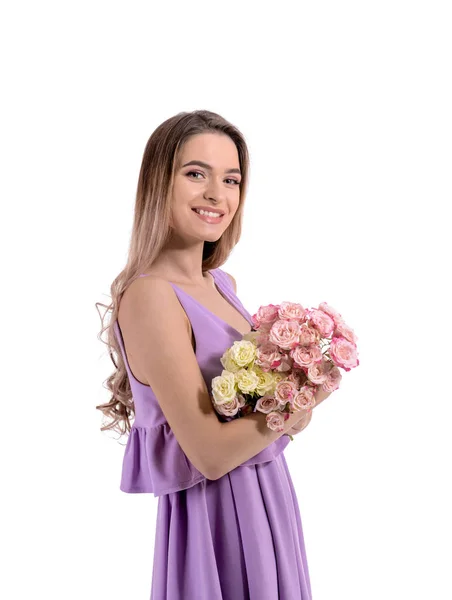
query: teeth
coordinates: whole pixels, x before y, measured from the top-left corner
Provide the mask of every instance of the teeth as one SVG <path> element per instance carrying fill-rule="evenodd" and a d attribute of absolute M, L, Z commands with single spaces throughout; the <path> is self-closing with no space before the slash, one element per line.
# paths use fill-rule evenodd
<path fill-rule="evenodd" d="M 213 217 L 220 217 L 221 215 L 220 213 L 205 211 L 201 209 L 196 209 L 195 207 L 194 211 L 202 215 L 205 215 Z"/>

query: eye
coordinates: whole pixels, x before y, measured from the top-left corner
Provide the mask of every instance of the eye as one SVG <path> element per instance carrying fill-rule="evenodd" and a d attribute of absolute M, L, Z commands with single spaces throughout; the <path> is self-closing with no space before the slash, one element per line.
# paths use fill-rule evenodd
<path fill-rule="evenodd" d="M 186 174 L 187 176 L 194 175 L 203 175 L 202 173 L 195 171 L 190 171 Z M 233 182 L 233 184 L 238 185 L 240 185 L 240 181 L 238 181 L 235 179 L 231 178 L 227 178 L 226 181 Z M 195 179 L 197 179 L 196 177 Z"/>
<path fill-rule="evenodd" d="M 199 175 L 203 175 L 200 173 L 195 171 L 191 171 L 187 173 L 187 177 L 188 176 L 192 174 Z"/>

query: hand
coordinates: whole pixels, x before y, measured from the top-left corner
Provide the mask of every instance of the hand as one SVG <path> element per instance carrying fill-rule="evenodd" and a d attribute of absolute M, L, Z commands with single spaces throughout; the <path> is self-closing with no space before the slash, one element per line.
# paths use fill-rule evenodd
<path fill-rule="evenodd" d="M 285 435 L 289 435 L 292 441 L 294 435 L 301 432 L 310 422 L 312 417 L 312 409 L 311 409 L 307 411 L 306 410 L 305 414 L 298 422 L 285 432 Z"/>
<path fill-rule="evenodd" d="M 298 420 L 295 423 L 290 429 L 286 430 L 285 435 L 289 435 L 290 439 L 293 440 L 293 436 L 302 431 L 309 423 L 312 417 L 312 407 L 309 411 L 305 412 L 305 414 Z M 328 397 L 330 396 L 332 392 L 325 392 L 322 387 L 323 386 L 318 386 L 315 396 L 315 403 L 314 408 Z M 292 420 L 293 416 L 290 417 Z"/>

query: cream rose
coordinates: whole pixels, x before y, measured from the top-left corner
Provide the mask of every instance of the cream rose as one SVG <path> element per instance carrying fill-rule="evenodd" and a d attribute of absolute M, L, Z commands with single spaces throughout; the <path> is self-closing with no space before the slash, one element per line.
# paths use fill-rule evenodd
<path fill-rule="evenodd" d="M 230 350 L 230 355 L 233 361 L 240 367 L 245 367 L 251 364 L 254 360 L 256 356 L 256 346 L 252 342 L 245 340 L 241 341 L 235 341 L 232 346 Z"/>
<path fill-rule="evenodd" d="M 223 355 L 220 359 L 220 361 L 225 370 L 232 372 L 236 372 L 237 371 L 241 368 L 233 359 L 231 355 L 231 349 L 229 348 Z"/>
<path fill-rule="evenodd" d="M 255 390 L 259 395 L 263 396 L 274 389 L 274 379 L 271 373 L 264 371 L 258 366 L 254 364 L 251 370 L 256 373 L 258 379 L 258 383 Z"/>
<path fill-rule="evenodd" d="M 233 373 L 223 369 L 221 376 L 217 376 L 212 379 L 212 394 L 216 404 L 219 405 L 232 401 L 236 395 L 237 390 L 236 388 L 235 375 Z"/>
<path fill-rule="evenodd" d="M 256 373 L 252 370 L 241 369 L 234 374 L 236 383 L 239 390 L 243 393 L 249 394 L 255 390 L 259 382 L 259 378 Z"/>

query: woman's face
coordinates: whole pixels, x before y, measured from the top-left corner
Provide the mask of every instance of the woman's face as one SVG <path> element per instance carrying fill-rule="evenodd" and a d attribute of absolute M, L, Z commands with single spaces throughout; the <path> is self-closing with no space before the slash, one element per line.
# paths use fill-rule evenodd
<path fill-rule="evenodd" d="M 206 133 L 193 136 L 186 141 L 179 156 L 179 161 L 175 171 L 172 204 L 172 220 L 171 224 L 180 235 L 206 241 L 215 241 L 219 239 L 232 220 L 239 205 L 241 176 L 237 148 L 229 136 L 215 133 Z M 212 219 L 198 214 L 193 210 L 197 206 L 223 213 L 221 218 Z M 197 164 L 186 165 L 194 160 Z"/>

